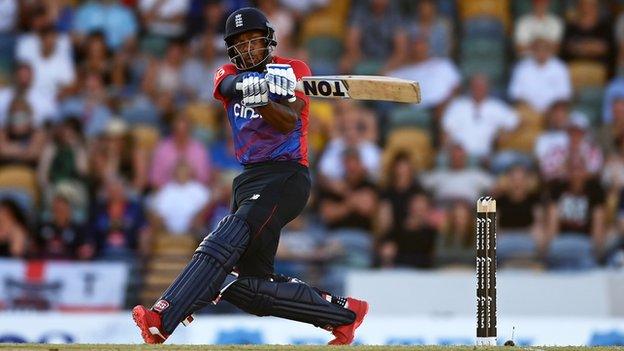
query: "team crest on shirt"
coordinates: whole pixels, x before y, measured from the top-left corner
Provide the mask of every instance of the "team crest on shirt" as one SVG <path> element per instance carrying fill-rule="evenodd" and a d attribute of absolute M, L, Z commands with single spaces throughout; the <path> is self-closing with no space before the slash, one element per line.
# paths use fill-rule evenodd
<path fill-rule="evenodd" d="M 225 71 L 222 67 L 218 69 L 215 74 L 214 80 L 215 82 L 221 77 L 225 74 Z"/>

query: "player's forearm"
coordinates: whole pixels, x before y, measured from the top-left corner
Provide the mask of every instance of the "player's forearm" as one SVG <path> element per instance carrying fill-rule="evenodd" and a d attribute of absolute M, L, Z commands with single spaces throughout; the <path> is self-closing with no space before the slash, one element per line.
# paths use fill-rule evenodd
<path fill-rule="evenodd" d="M 255 108 L 265 121 L 266 121 L 277 130 L 285 134 L 291 132 L 295 128 L 298 115 L 294 109 L 287 105 L 280 104 L 270 100 L 267 105 L 258 107 Z"/>

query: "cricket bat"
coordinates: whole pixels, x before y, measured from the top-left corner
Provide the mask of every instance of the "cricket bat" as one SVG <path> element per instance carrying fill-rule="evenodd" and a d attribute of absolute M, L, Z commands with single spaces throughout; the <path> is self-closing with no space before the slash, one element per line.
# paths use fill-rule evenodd
<path fill-rule="evenodd" d="M 324 98 L 365 100 L 388 101 L 410 103 L 419 103 L 421 99 L 419 86 L 417 82 L 397 78 L 381 76 L 353 75 L 337 75 L 333 76 L 311 76 L 303 77 L 297 83 L 296 90 L 302 92 L 308 96 Z M 242 90 L 242 83 L 237 83 L 236 89 Z"/>

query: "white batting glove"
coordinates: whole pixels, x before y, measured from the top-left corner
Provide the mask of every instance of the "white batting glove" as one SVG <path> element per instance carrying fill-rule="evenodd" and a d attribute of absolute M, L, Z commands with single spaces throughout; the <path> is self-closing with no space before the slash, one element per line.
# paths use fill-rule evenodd
<path fill-rule="evenodd" d="M 268 104 L 269 97 L 268 90 L 267 82 L 263 75 L 259 73 L 253 72 L 254 73 L 249 73 L 243 78 L 242 83 L 242 97 L 243 95 L 242 103 L 244 106 L 251 107 L 258 107 L 263 106 Z"/>
<path fill-rule="evenodd" d="M 292 68 L 289 64 L 266 64 L 267 72 L 265 76 L 267 81 L 270 95 L 269 96 L 271 100 L 278 101 L 286 99 L 290 102 L 294 102 L 296 99 L 295 95 L 296 77 Z"/>

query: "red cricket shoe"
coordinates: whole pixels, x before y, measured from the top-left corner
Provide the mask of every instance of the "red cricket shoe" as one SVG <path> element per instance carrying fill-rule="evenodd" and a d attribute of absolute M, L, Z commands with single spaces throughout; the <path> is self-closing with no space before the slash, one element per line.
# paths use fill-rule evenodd
<path fill-rule="evenodd" d="M 364 318 L 368 312 L 369 305 L 366 301 L 354 299 L 355 298 L 348 297 L 345 307 L 353 311 L 356 315 L 355 320 L 353 323 L 336 327 L 332 330 L 332 334 L 336 337 L 328 343 L 328 345 L 348 345 L 352 343 L 355 335 L 355 331 L 362 323 Z"/>
<path fill-rule="evenodd" d="M 132 311 L 132 316 L 134 321 L 141 331 L 142 338 L 146 344 L 161 344 L 170 336 L 162 330 L 161 316 L 156 312 L 148 309 L 141 305 L 136 305 Z"/>

